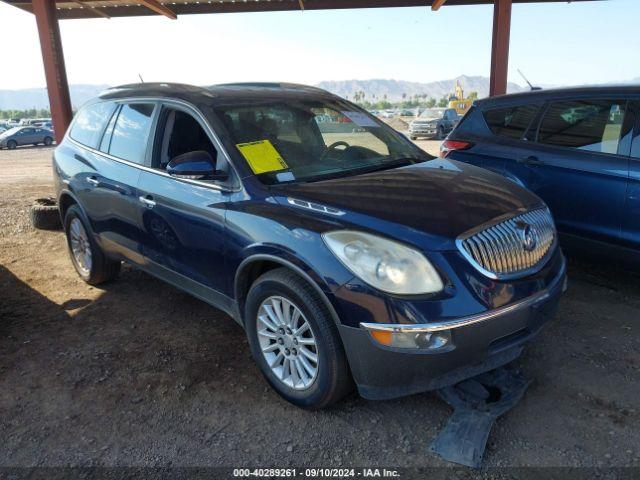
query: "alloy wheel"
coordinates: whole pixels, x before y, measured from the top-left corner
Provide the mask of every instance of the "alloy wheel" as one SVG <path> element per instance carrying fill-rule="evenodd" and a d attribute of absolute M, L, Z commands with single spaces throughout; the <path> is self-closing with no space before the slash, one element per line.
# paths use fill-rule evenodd
<path fill-rule="evenodd" d="M 92 254 L 91 247 L 87 233 L 81 221 L 77 218 L 73 218 L 70 223 L 69 232 L 70 241 L 72 253 L 76 264 L 83 274 L 87 276 L 90 275 L 92 264 Z"/>
<path fill-rule="evenodd" d="M 257 326 L 257 333 L 260 347 L 267 364 L 275 376 L 287 386 L 296 390 L 303 390 L 309 388 L 317 378 L 319 364 L 318 351 L 315 337 L 310 324 L 300 309 L 293 302 L 281 296 L 271 296 L 264 300 L 259 307 L 256 320 Z"/>

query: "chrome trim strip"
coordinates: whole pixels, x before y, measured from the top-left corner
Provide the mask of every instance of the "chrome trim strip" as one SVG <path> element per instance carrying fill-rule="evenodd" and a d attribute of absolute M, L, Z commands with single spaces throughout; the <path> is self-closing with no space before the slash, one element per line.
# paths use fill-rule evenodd
<path fill-rule="evenodd" d="M 398 333 L 415 333 L 432 332 L 444 330 L 461 328 L 478 323 L 490 320 L 496 317 L 507 314 L 526 308 L 533 306 L 549 298 L 561 285 L 566 273 L 566 265 L 563 266 L 561 271 L 548 287 L 533 295 L 517 302 L 492 310 L 469 316 L 453 320 L 444 321 L 425 324 L 389 324 L 367 323 L 360 323 L 360 327 L 369 330 L 388 331 Z"/>
<path fill-rule="evenodd" d="M 344 211 L 331 207 L 326 206 L 321 204 L 298 199 L 290 197 L 287 197 L 287 202 L 292 205 L 314 211 L 339 216 L 345 215 Z"/>

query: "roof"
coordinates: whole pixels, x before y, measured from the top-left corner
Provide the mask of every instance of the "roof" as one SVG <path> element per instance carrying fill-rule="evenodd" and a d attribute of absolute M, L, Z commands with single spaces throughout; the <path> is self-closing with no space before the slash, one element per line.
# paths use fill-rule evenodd
<path fill-rule="evenodd" d="M 331 93 L 316 87 L 287 83 L 242 83 L 215 85 L 204 87 L 175 83 L 139 83 L 112 87 L 100 93 L 99 98 L 113 100 L 134 97 L 153 97 L 179 99 L 195 104 L 206 103 L 210 105 L 221 104 L 227 101 L 252 100 L 258 99 L 301 98 L 311 99 L 309 98 L 327 97 L 336 98 Z"/>
<path fill-rule="evenodd" d="M 532 101 L 538 100 L 543 101 L 549 98 L 555 98 L 564 96 L 585 95 L 640 95 L 640 84 L 609 84 L 607 85 L 596 85 L 552 88 L 528 91 L 485 98 L 476 101 L 475 104 L 479 106 L 485 106 L 523 100 Z"/>
<path fill-rule="evenodd" d="M 436 6 L 441 5 L 441 0 L 248 0 L 179 0 L 173 1 L 155 0 L 56 0 L 59 19 L 99 18 L 104 17 L 124 17 L 162 14 L 172 18 L 182 14 L 193 14 L 271 11 L 337 9 L 398 7 L 429 7 L 436 2 Z M 467 5 L 493 4 L 494 0 L 446 0 L 443 7 Z M 31 0 L 1 0 L 26 11 L 32 12 Z M 513 4 L 522 3 L 538 3 L 567 2 L 567 0 L 513 0 Z M 571 0 L 575 1 L 598 1 L 596 0 Z"/>

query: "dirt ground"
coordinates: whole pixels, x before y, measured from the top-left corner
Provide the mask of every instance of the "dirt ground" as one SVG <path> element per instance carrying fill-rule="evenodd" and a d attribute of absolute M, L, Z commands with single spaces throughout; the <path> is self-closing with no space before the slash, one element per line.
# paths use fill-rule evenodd
<path fill-rule="evenodd" d="M 97 289 L 79 280 L 69 261 L 62 232 L 35 231 L 28 226 L 27 209 L 34 198 L 51 193 L 50 147 L 0 151 L 0 466 L 225 466 L 229 467 L 440 466 L 448 465 L 426 450 L 452 410 L 430 392 L 392 401 L 372 402 L 353 396 L 330 410 L 310 413 L 285 404 L 267 385 L 251 359 L 243 331 L 223 313 L 138 271 L 125 267 L 119 280 Z M 559 314 L 516 363 L 535 381 L 516 408 L 498 420 L 491 433 L 484 462 L 488 467 L 505 466 L 640 467 L 640 321 L 640 279 L 628 273 L 570 262 L 570 289 L 562 299 Z"/>

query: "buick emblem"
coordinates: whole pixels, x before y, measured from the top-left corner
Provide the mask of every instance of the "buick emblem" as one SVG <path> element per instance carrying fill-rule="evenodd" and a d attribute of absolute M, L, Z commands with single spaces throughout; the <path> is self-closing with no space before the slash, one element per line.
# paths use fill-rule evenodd
<path fill-rule="evenodd" d="M 516 226 L 518 230 L 519 236 L 524 250 L 528 252 L 533 251 L 536 247 L 538 243 L 539 236 L 537 231 L 534 226 L 524 222 L 518 222 Z"/>

